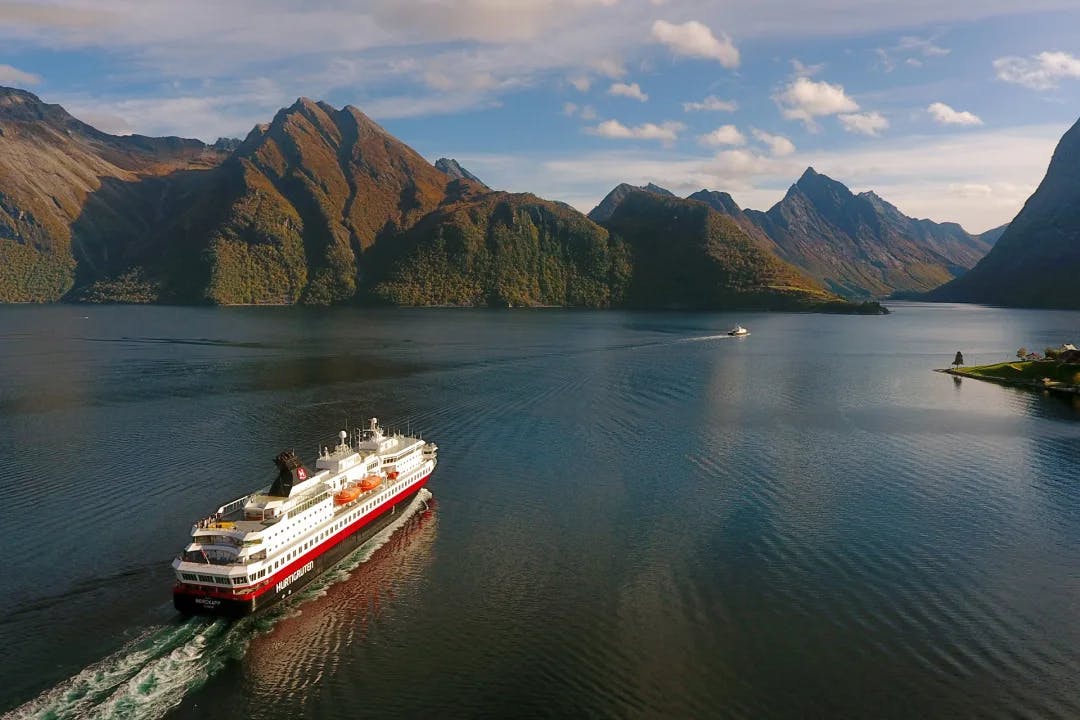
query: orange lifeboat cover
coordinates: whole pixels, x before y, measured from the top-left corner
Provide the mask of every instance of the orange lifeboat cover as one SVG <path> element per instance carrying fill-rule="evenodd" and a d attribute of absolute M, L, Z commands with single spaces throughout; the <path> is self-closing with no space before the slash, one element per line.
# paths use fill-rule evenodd
<path fill-rule="evenodd" d="M 399 473 L 395 470 L 388 473 L 388 475 L 389 479 L 393 480 L 397 479 Z"/>
<path fill-rule="evenodd" d="M 334 500 L 335 504 L 340 505 L 346 504 L 356 499 L 361 493 L 361 489 L 355 486 L 351 486 L 343 489 L 334 495 Z"/>
<path fill-rule="evenodd" d="M 362 480 L 360 487 L 362 491 L 370 490 L 378 486 L 382 483 L 382 478 L 377 475 L 369 475 Z"/>

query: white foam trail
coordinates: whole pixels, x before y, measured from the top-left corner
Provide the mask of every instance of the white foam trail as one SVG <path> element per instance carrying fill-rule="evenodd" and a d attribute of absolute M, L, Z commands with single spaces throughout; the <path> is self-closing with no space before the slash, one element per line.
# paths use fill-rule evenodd
<path fill-rule="evenodd" d="M 3 715 L 3 720 L 90 718 L 129 718 L 133 720 L 156 720 L 179 704 L 188 692 L 199 687 L 232 657 L 242 654 L 251 638 L 258 632 L 268 631 L 276 621 L 298 611 L 304 601 L 324 594 L 329 586 L 349 576 L 353 570 L 365 562 L 432 498 L 430 491 L 422 489 L 397 519 L 281 607 L 285 612 L 271 610 L 271 616 L 262 615 L 257 618 L 271 622 L 256 624 L 251 617 L 231 623 L 225 620 L 195 617 L 174 625 L 152 627 L 115 653 L 92 665 L 21 706 Z"/>
<path fill-rule="evenodd" d="M 697 342 L 726 339 L 736 339 L 740 336 L 732 336 L 725 334 L 714 335 L 685 338 L 675 341 L 678 342 Z"/>

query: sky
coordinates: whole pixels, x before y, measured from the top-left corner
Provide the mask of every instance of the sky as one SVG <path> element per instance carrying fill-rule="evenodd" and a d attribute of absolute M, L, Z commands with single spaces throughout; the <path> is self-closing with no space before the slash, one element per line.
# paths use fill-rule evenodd
<path fill-rule="evenodd" d="M 4 3 L 0 3 L 0 85 L 25 88 L 107 132 L 196 137 L 240 137 L 300 96 L 356 106 L 430 160 L 452 156 L 494 188 L 533 193 L 589 211 L 616 183 L 657 183 L 683 196 L 703 188 L 730 192 L 743 208 L 768 209 L 809 165 L 858 191 L 873 190 L 911 216 L 958 222 L 976 233 L 1009 221 L 1041 180 L 1057 140 L 1080 116 L 1080 4 L 1075 0 L 802 0 L 397 0 L 285 2 L 281 0 L 63 0 Z"/>

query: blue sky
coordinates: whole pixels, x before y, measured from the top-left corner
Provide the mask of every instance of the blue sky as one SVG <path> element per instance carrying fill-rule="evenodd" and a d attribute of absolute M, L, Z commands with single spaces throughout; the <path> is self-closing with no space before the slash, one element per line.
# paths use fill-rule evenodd
<path fill-rule="evenodd" d="M 1080 115 L 1080 10 L 1075 0 L 1029 0 L 1021 12 L 1013 0 L 805 0 L 728 0 L 724 3 L 683 0 L 402 0 L 284 2 L 276 0 L 160 2 L 156 0 L 59 0 L 0 4 L 0 84 L 24 87 L 107 131 L 201 137 L 240 136 L 301 95 L 359 107 L 426 157 L 452 156 L 500 190 L 529 191 L 588 210 L 617 182 L 655 182 L 683 195 L 704 188 L 729 191 L 741 205 L 766 210 L 809 164 L 858 190 L 872 189 L 910 215 L 957 221 L 978 232 L 1011 219 L 1041 178 L 1057 139 Z"/>

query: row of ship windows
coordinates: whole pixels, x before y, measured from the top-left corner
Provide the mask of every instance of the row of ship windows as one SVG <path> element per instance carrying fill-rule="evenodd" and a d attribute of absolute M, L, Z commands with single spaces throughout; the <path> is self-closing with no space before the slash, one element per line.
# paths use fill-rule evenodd
<path fill-rule="evenodd" d="M 310 548 L 319 541 L 326 539 L 330 533 L 337 531 L 356 518 L 359 514 L 367 512 L 382 500 L 382 495 L 354 511 L 348 519 L 339 521 L 303 544 L 275 561 L 272 565 L 249 576 L 228 578 L 228 577 L 182 573 L 183 579 L 190 581 L 198 581 L 223 585 L 243 585 L 261 579 L 269 572 L 278 568 L 284 563 L 295 558 L 298 553 Z"/>
<path fill-rule="evenodd" d="M 297 516 L 306 510 L 328 498 L 328 493 L 324 492 L 302 503 L 289 511 L 287 517 L 292 518 Z"/>

